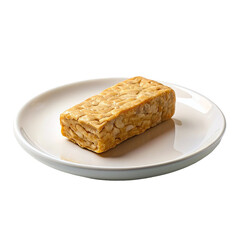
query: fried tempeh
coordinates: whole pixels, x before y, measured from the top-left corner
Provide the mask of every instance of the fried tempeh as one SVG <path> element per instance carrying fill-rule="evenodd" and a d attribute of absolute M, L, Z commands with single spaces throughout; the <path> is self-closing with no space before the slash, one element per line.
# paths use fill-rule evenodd
<path fill-rule="evenodd" d="M 170 88 L 155 81 L 140 77 L 135 77 L 121 82 L 103 91 L 99 94 L 91 97 L 79 104 L 63 112 L 60 117 L 60 122 L 62 127 L 61 134 L 81 147 L 86 148 L 95 152 L 100 153 L 108 150 L 125 140 L 131 137 L 142 133 L 146 130 L 172 117 L 175 111 L 175 92 Z"/>

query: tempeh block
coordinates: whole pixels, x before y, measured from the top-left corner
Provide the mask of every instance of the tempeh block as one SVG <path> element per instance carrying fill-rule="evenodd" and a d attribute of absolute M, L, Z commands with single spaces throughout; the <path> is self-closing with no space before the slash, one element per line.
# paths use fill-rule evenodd
<path fill-rule="evenodd" d="M 114 147 L 118 144 L 131 137 L 142 133 L 146 130 L 172 117 L 175 111 L 175 92 L 170 88 L 155 81 L 140 77 L 135 77 L 121 82 L 103 91 L 99 94 L 91 97 L 79 104 L 67 110 L 60 115 L 60 122 L 62 127 L 61 131 L 63 136 L 82 147 L 98 153 L 104 152 Z"/>

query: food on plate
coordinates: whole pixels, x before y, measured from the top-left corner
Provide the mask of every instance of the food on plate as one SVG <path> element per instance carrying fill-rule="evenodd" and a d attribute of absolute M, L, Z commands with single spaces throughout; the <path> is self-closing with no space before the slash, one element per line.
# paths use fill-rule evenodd
<path fill-rule="evenodd" d="M 155 81 L 140 77 L 135 77 L 123 81 L 111 87 L 106 89 L 97 95 L 93 96 L 65 111 L 60 115 L 61 131 L 64 136 L 81 147 L 86 148 L 97 153 L 102 153 L 112 148 L 129 138 L 142 133 L 148 129 L 172 117 L 175 111 L 175 103 L 176 99 L 174 90 L 169 87 Z"/>

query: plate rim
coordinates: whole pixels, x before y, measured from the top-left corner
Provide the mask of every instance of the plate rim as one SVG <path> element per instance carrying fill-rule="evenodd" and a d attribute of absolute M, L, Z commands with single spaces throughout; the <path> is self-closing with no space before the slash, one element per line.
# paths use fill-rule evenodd
<path fill-rule="evenodd" d="M 223 125 L 221 131 L 216 139 L 208 145 L 202 149 L 200 149 L 186 156 L 177 158 L 169 162 L 153 164 L 149 165 L 124 167 L 100 166 L 89 165 L 83 164 L 85 165 L 79 163 L 67 161 L 43 152 L 39 150 L 30 144 L 24 137 L 21 133 L 19 122 L 21 115 L 24 110 L 30 103 L 44 95 L 62 89 L 83 83 L 98 81 L 107 80 L 117 80 L 121 81 L 128 78 L 120 77 L 110 77 L 106 78 L 100 78 L 85 80 L 81 80 L 76 82 L 72 82 L 68 84 L 61 85 L 45 91 L 30 99 L 23 105 L 17 113 L 13 123 L 13 128 L 14 134 L 18 142 L 29 154 L 35 156 L 33 157 L 39 156 L 48 161 L 54 162 L 55 163 L 77 168 L 91 170 L 117 171 L 134 170 L 153 168 L 158 167 L 165 166 L 190 159 L 194 157 L 194 156 L 198 156 L 215 148 L 214 145 L 218 145 L 222 138 L 226 130 L 226 120 L 225 116 L 219 107 L 213 102 L 208 98 L 201 94 L 191 89 L 169 82 L 162 81 L 156 80 L 155 81 L 168 85 L 169 84 L 192 92 L 206 99 L 218 109 L 223 118 Z M 205 156 L 209 154 L 203 155 Z"/>

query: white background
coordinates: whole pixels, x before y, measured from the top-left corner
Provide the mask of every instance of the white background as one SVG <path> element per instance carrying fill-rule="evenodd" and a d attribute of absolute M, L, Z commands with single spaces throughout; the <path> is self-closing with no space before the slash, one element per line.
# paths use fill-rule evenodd
<path fill-rule="evenodd" d="M 1 121 L 0 212 L 0 239 L 182 239 L 240 239 L 240 201 L 239 192 L 240 186 L 239 131 L 239 120 L 240 40 L 240 1 L 124 1 L 10 1 L 0 2 L 0 39 Z M 151 79 L 175 83 L 194 90 L 208 97 L 221 108 L 227 118 L 227 130 L 219 146 L 208 156 L 199 162 L 185 169 L 165 175 L 148 179 L 129 181 L 111 181 L 93 180 L 64 173 L 48 167 L 35 160 L 18 145 L 13 134 L 12 123 L 20 107 L 31 98 L 38 94 L 54 87 L 72 82 L 94 78 L 113 77 L 131 77 L 141 75 Z"/>

